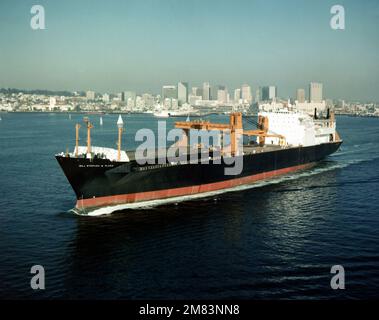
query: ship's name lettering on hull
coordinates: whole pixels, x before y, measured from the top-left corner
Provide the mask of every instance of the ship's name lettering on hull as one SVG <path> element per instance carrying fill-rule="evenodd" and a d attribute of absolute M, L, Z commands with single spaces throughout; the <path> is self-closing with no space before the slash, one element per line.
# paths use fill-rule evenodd
<path fill-rule="evenodd" d="M 77 167 L 82 168 L 112 168 L 115 166 L 113 165 L 107 165 L 93 164 L 89 164 L 87 165 L 80 165 Z"/>

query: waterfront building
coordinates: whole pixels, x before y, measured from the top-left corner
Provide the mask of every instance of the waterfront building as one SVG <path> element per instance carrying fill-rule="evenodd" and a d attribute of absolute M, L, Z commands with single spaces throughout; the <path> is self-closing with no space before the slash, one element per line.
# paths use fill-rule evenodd
<path fill-rule="evenodd" d="M 141 111 L 145 108 L 145 102 L 142 98 L 141 96 L 136 96 L 135 102 L 135 106 L 136 110 Z"/>
<path fill-rule="evenodd" d="M 135 105 L 136 99 L 132 98 L 128 98 L 127 101 L 127 106 L 129 110 L 131 110 L 135 108 Z"/>
<path fill-rule="evenodd" d="M 105 92 L 102 96 L 102 101 L 105 103 L 109 103 L 110 99 L 110 95 L 106 93 Z"/>
<path fill-rule="evenodd" d="M 50 97 L 49 102 L 49 111 L 55 110 L 53 109 L 57 106 L 56 105 L 57 102 L 55 97 Z"/>
<path fill-rule="evenodd" d="M 86 95 L 87 100 L 95 100 L 95 92 L 93 91 L 88 91 L 87 90 Z"/>
<path fill-rule="evenodd" d="M 190 96 L 189 94 L 188 100 L 189 104 L 193 106 L 194 106 L 198 104 L 202 101 L 202 96 L 200 95 L 201 96 L 191 94 Z"/>

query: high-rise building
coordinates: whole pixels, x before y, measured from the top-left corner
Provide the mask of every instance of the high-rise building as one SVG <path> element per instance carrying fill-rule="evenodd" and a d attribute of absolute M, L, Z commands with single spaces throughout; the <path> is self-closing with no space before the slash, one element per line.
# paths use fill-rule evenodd
<path fill-rule="evenodd" d="M 269 99 L 269 87 L 267 86 L 265 86 L 261 88 L 261 100 L 264 101 L 268 101 Z"/>
<path fill-rule="evenodd" d="M 136 93 L 132 91 L 125 91 L 124 94 L 124 100 L 127 101 L 130 99 L 135 100 L 136 98 Z"/>
<path fill-rule="evenodd" d="M 263 101 L 267 101 L 274 100 L 277 96 L 277 87 L 275 86 L 264 86 L 266 87 L 262 87 L 261 94 L 261 100 Z"/>
<path fill-rule="evenodd" d="M 175 110 L 178 109 L 178 100 L 174 98 L 165 98 L 163 101 L 163 105 L 165 109 L 171 110 Z"/>
<path fill-rule="evenodd" d="M 277 87 L 275 86 L 269 86 L 269 100 L 273 100 L 277 98 Z"/>
<path fill-rule="evenodd" d="M 202 96 L 198 96 L 191 94 L 190 96 L 189 94 L 188 100 L 189 104 L 194 106 L 195 104 L 196 106 L 197 102 L 202 101 Z"/>
<path fill-rule="evenodd" d="M 178 85 L 178 101 L 179 105 L 183 104 L 188 102 L 188 83 L 184 82 L 179 82 Z"/>
<path fill-rule="evenodd" d="M 220 85 L 216 85 L 218 86 L 211 86 L 210 96 L 210 100 L 212 100 L 217 101 L 218 95 L 218 91 L 220 88 Z M 224 89 L 222 88 L 220 89 L 222 90 Z M 223 87 L 222 85 L 221 87 Z"/>
<path fill-rule="evenodd" d="M 162 87 L 162 96 L 163 100 L 167 98 L 172 99 L 177 99 L 177 87 L 172 85 L 166 85 Z"/>
<path fill-rule="evenodd" d="M 138 110 L 140 110 L 144 108 L 145 107 L 145 103 L 141 96 L 136 96 L 135 103 L 135 108 Z"/>
<path fill-rule="evenodd" d="M 227 90 L 225 86 L 220 86 L 218 87 L 217 96 L 217 101 L 220 103 L 227 103 L 228 101 L 228 94 Z"/>
<path fill-rule="evenodd" d="M 95 92 L 93 91 L 88 91 L 87 90 L 86 95 L 87 100 L 95 100 Z"/>
<path fill-rule="evenodd" d="M 255 101 L 257 103 L 259 103 L 261 100 L 261 89 L 260 87 L 256 90 Z"/>
<path fill-rule="evenodd" d="M 203 92 L 202 88 L 196 87 L 192 87 L 192 95 L 195 96 L 203 96 Z"/>
<path fill-rule="evenodd" d="M 208 82 L 204 82 L 206 83 L 203 83 L 203 100 L 211 100 L 211 88 L 209 83 Z"/>
<path fill-rule="evenodd" d="M 237 102 L 241 99 L 241 89 L 237 88 L 239 89 L 235 89 L 234 92 L 234 101 Z"/>
<path fill-rule="evenodd" d="M 304 103 L 305 101 L 305 90 L 303 89 L 297 89 L 297 93 L 296 100 L 300 103 Z"/>
<path fill-rule="evenodd" d="M 145 107 L 149 107 L 149 108 L 154 106 L 155 102 L 153 95 L 152 95 L 148 93 L 144 93 L 143 95 L 142 93 L 142 99 L 144 102 Z"/>
<path fill-rule="evenodd" d="M 243 84 L 241 90 L 241 97 L 243 101 L 249 103 L 249 104 L 252 103 L 252 98 L 251 87 L 249 85 L 245 84 Z"/>
<path fill-rule="evenodd" d="M 309 101 L 319 103 L 317 102 L 322 102 L 323 98 L 323 85 L 324 84 L 320 83 L 311 82 L 309 86 Z"/>
<path fill-rule="evenodd" d="M 127 101 L 127 106 L 129 109 L 133 109 L 136 105 L 136 98 L 129 98 L 125 101 Z"/>
<path fill-rule="evenodd" d="M 125 96 L 124 92 L 120 92 L 122 93 L 118 93 L 117 98 L 118 96 L 119 101 L 123 101 L 121 102 L 125 101 Z"/>

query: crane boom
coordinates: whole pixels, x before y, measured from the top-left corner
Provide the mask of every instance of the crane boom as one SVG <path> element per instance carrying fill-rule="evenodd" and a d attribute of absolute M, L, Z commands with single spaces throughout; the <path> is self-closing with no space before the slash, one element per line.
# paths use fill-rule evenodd
<path fill-rule="evenodd" d="M 204 120 L 197 121 L 175 122 L 175 128 L 179 128 L 184 130 L 185 136 L 186 141 L 188 141 L 188 133 L 190 129 L 197 130 L 226 130 L 230 131 L 231 137 L 231 153 L 233 157 L 237 152 L 236 148 L 236 144 L 238 136 L 242 135 L 251 136 L 258 136 L 260 145 L 264 144 L 266 137 L 274 137 L 279 138 L 280 144 L 284 144 L 285 138 L 284 136 L 277 134 L 272 134 L 268 133 L 268 117 L 259 116 L 258 121 L 258 130 L 243 130 L 242 119 L 242 113 L 238 112 L 230 113 L 230 119 L 229 124 L 221 123 L 213 123 L 209 121 L 202 121 Z"/>

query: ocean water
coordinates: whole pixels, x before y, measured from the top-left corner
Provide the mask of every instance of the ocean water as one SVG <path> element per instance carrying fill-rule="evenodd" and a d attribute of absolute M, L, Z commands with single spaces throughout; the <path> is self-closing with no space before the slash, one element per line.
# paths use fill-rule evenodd
<path fill-rule="evenodd" d="M 337 118 L 338 129 L 344 141 L 341 150 L 310 170 L 293 174 L 233 192 L 184 202 L 164 204 L 126 210 L 99 216 L 78 216 L 68 212 L 75 205 L 75 196 L 54 158 L 54 154 L 73 148 L 75 136 L 74 124 L 84 116 L 61 114 L 1 114 L 0 129 L 0 298 L 42 299 L 47 298 L 88 299 L 234 299 L 360 299 L 379 298 L 379 119 L 342 117 Z M 92 115 L 90 119 L 94 122 L 93 145 L 115 147 L 117 138 L 116 115 L 103 115 L 104 125 L 99 127 L 99 116 Z M 130 150 L 135 148 L 134 137 L 136 131 L 142 127 L 156 128 L 157 120 L 147 115 L 124 115 L 126 131 L 124 142 Z M 34 265 L 44 266 L 46 278 L 46 290 L 35 291 L 30 288 L 30 268 Z M 332 290 L 330 286 L 332 265 L 342 265 L 345 270 L 345 290 Z M 173 119 L 168 119 L 168 128 L 173 126 Z M 82 128 L 83 144 L 85 139 Z"/>

